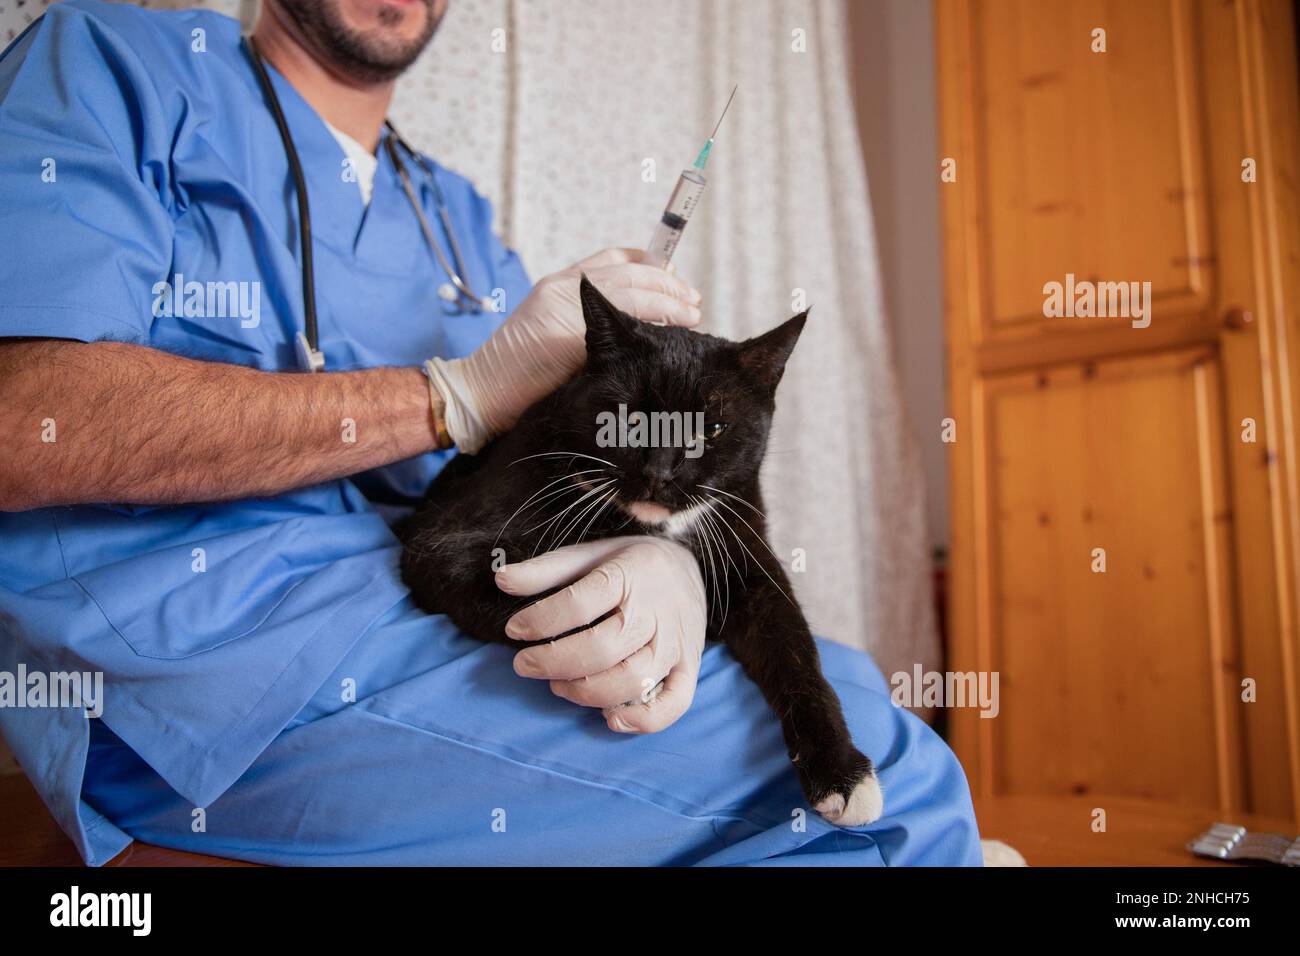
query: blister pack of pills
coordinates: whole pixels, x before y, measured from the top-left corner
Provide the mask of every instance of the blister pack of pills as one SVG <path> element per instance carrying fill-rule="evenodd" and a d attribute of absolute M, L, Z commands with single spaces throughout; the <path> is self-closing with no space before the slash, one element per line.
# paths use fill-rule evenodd
<path fill-rule="evenodd" d="M 1244 860 L 1262 861 L 1287 866 L 1300 866 L 1300 839 L 1274 833 L 1250 833 L 1245 827 L 1217 822 L 1187 845 L 1188 850 L 1198 855 L 1227 861 Z"/>

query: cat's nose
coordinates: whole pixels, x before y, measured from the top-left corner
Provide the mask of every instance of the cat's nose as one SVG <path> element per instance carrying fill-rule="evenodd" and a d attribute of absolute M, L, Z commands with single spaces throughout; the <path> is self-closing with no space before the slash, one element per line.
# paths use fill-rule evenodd
<path fill-rule="evenodd" d="M 642 475 L 653 490 L 665 484 L 673 477 L 676 467 L 674 449 L 652 449 L 645 459 L 642 470 Z"/>
<path fill-rule="evenodd" d="M 653 485 L 657 485 L 666 483 L 672 478 L 673 470 L 670 466 L 658 463 L 651 464 L 647 463 L 642 472 L 643 477 Z"/>

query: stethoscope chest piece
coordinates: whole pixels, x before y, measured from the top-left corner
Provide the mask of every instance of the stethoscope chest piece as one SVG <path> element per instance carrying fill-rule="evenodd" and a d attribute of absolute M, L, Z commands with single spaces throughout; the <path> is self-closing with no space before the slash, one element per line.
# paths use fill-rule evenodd
<path fill-rule="evenodd" d="M 307 372 L 316 372 L 323 371 L 325 367 L 325 356 L 321 350 L 312 346 L 304 332 L 298 331 L 295 336 L 295 343 L 298 365 L 301 370 Z"/>

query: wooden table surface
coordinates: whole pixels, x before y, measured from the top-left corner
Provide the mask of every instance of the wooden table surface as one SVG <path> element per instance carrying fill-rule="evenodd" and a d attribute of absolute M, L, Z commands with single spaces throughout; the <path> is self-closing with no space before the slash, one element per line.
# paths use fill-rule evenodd
<path fill-rule="evenodd" d="M 1246 826 L 1251 831 L 1283 833 L 1294 838 L 1298 832 L 1294 821 L 1250 814 L 1159 805 L 1137 800 L 1099 797 L 1006 796 L 974 800 L 982 839 L 1000 839 L 1020 852 L 1030 866 L 1239 866 L 1193 855 L 1184 846 L 1216 822 Z M 1093 809 L 1105 809 L 1106 832 L 1093 832 Z"/>

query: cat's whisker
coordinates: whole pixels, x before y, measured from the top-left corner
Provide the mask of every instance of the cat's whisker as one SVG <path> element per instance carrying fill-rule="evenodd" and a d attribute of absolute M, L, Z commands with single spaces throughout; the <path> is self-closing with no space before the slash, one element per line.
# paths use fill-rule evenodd
<path fill-rule="evenodd" d="M 544 519 L 537 524 L 524 530 L 521 534 L 526 535 L 540 528 L 550 524 L 557 518 L 562 516 L 569 508 L 583 500 L 593 489 L 592 485 L 579 481 L 573 483 L 552 494 L 557 497 L 561 494 L 567 492 L 580 493 L 580 497 L 564 509 L 557 515 Z M 601 487 L 615 479 L 595 479 L 602 481 Z"/>
<path fill-rule="evenodd" d="M 709 620 L 711 621 L 722 603 L 722 588 L 718 579 L 718 571 L 712 534 L 705 520 L 706 514 L 702 511 L 700 518 L 692 528 L 692 530 L 707 556 L 711 588 L 714 600 L 710 609 Z M 707 508 L 697 497 L 688 495 L 689 500 L 702 508 Z M 727 611 L 723 609 L 721 615 L 720 629 L 725 626 Z M 717 561 L 722 561 L 721 555 L 717 555 Z M 729 579 L 727 582 L 729 606 Z M 725 574 L 726 569 L 724 564 L 723 569 Z"/>
<path fill-rule="evenodd" d="M 597 478 L 583 479 L 576 476 L 587 473 L 581 472 L 568 476 L 574 478 L 574 483 L 558 489 L 540 497 L 531 506 L 527 506 L 529 512 L 535 513 L 544 506 L 546 501 L 567 493 L 576 491 L 587 490 L 591 487 L 591 483 L 602 479 Z M 605 474 L 607 469 L 593 469 L 593 473 Z"/>
<path fill-rule="evenodd" d="M 703 525 L 708 528 L 720 551 L 725 562 L 729 562 L 743 584 L 744 578 L 739 568 L 731 555 L 725 539 L 717 528 L 712 505 L 700 499 L 696 499 L 703 505 L 705 510 L 701 515 Z M 724 562 L 722 566 L 725 589 L 724 607 L 722 623 L 724 627 L 729 612 L 730 594 L 730 574 Z"/>
<path fill-rule="evenodd" d="M 604 469 L 591 469 L 586 471 L 567 474 L 549 483 L 529 497 L 507 520 L 500 529 L 493 544 L 495 548 L 506 528 L 533 500 L 555 485 L 580 475 L 606 471 Z M 568 489 L 560 489 L 561 492 Z"/>
<path fill-rule="evenodd" d="M 529 534 L 539 529 L 543 529 L 539 543 L 545 540 L 546 534 L 559 524 L 566 515 L 575 508 L 594 495 L 598 494 L 607 488 L 613 483 L 614 479 L 608 479 L 595 486 L 576 486 L 575 490 L 582 492 L 578 498 L 568 504 L 556 514 L 524 531 L 523 534 Z"/>
<path fill-rule="evenodd" d="M 516 464 L 525 461 L 538 458 L 553 457 L 579 457 L 599 462 L 612 468 L 618 468 L 615 464 L 605 459 L 583 453 L 568 451 L 552 451 L 522 457 L 511 462 L 507 467 L 512 467 Z"/>
<path fill-rule="evenodd" d="M 611 490 L 596 498 L 568 524 L 549 550 L 556 550 L 561 547 L 571 531 L 581 522 L 583 518 L 604 501 L 606 496 L 611 493 Z M 606 483 L 602 488 L 608 488 L 610 484 Z"/>
<path fill-rule="evenodd" d="M 725 539 L 717 528 L 715 519 L 710 513 L 707 517 L 707 523 L 725 559 L 735 569 L 735 563 Z M 730 602 L 730 573 L 724 564 L 723 568 L 725 589 L 724 593 L 724 602 L 723 623 L 724 627 L 729 614 Z M 740 569 L 736 569 L 738 574 Z"/>
<path fill-rule="evenodd" d="M 578 537 L 574 544 L 580 544 L 609 505 L 614 502 L 617 496 L 617 489 L 611 489 L 604 498 L 600 507 L 595 513 Z"/>
<path fill-rule="evenodd" d="M 595 490 L 597 493 L 592 501 L 582 508 L 553 540 L 547 550 L 553 551 L 564 546 L 569 536 L 582 522 L 587 515 L 594 515 L 613 491 L 610 487 L 612 481 Z M 575 544 L 582 539 L 579 537 Z"/>
<path fill-rule="evenodd" d="M 767 521 L 767 516 L 759 509 L 747 500 L 742 497 L 712 486 L 705 485 L 701 483 L 697 487 L 718 493 L 726 496 L 744 504 Z"/>
<path fill-rule="evenodd" d="M 539 552 L 541 543 L 545 538 L 546 533 L 574 507 L 581 503 L 587 497 L 588 493 L 584 492 L 555 514 L 542 520 L 537 524 L 520 532 L 521 539 L 536 532 L 541 532 L 533 552 L 534 556 Z M 581 492 L 583 489 L 574 489 Z"/>
<path fill-rule="evenodd" d="M 761 561 L 752 553 L 736 531 L 725 521 L 724 524 L 742 547 L 755 561 L 759 568 L 768 579 L 787 600 L 793 606 L 797 608 L 797 604 L 783 588 L 776 581 L 763 565 Z M 725 507 L 739 518 L 759 540 L 763 541 L 762 536 L 758 535 L 742 516 L 722 500 L 714 498 L 713 500 Z M 768 547 L 768 551 L 772 554 L 773 559 L 780 565 L 780 561 Z M 763 542 L 765 547 L 767 542 Z"/>
<path fill-rule="evenodd" d="M 698 520 L 688 527 L 693 539 L 698 547 L 700 562 L 706 585 L 709 586 L 716 602 L 717 597 L 715 572 L 712 553 L 709 543 L 702 530 L 703 526 L 701 521 Z M 693 506 L 697 504 L 697 500 L 693 496 L 687 495 L 687 499 Z M 709 618 L 711 622 L 715 608 L 711 601 Z M 705 566 L 705 559 L 709 563 Z"/>
<path fill-rule="evenodd" d="M 574 508 L 580 505 L 589 498 L 604 491 L 611 485 L 615 483 L 615 479 L 609 479 L 602 484 L 595 486 L 550 519 L 523 533 L 527 534 L 539 528 L 544 528 L 532 553 L 535 557 L 539 552 L 549 533 L 553 532 L 553 527 L 561 520 Z"/>
<path fill-rule="evenodd" d="M 709 523 L 721 541 L 726 555 L 741 581 L 744 582 L 744 573 L 731 555 L 729 547 L 726 543 L 726 539 L 721 534 L 720 525 L 730 528 L 724 516 L 716 510 L 712 501 L 704 501 L 707 511 L 707 515 Z M 748 567 L 748 557 L 743 556 L 745 561 L 745 571 Z"/>
<path fill-rule="evenodd" d="M 783 562 L 775 554 L 767 543 L 765 538 L 754 529 L 743 516 L 730 507 L 726 502 L 719 500 L 719 503 L 736 515 L 765 547 L 769 553 L 778 564 L 783 566 Z M 739 496 L 723 491 L 722 493 L 746 505 L 766 520 L 766 516 L 758 508 Z M 701 485 L 700 487 L 710 487 Z"/>

